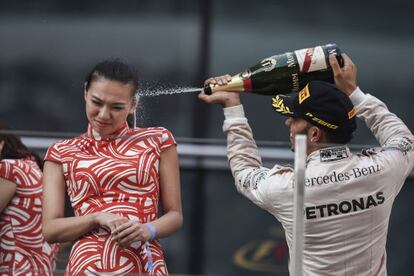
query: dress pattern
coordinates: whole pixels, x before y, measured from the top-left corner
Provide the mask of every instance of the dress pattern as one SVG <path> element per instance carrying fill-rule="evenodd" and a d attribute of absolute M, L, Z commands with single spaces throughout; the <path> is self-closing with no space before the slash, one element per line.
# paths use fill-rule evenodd
<path fill-rule="evenodd" d="M 43 237 L 41 225 L 42 221 L 42 203 L 41 199 L 42 193 L 42 173 L 36 162 L 29 158 L 25 159 L 5 159 L 0 161 L 0 177 L 15 183 L 17 187 L 15 194 L 7 206 L 0 215 L 0 275 L 52 275 L 55 264 L 54 260 L 58 249 L 57 245 L 52 245 L 46 242 Z"/>
<path fill-rule="evenodd" d="M 88 125 L 88 132 L 81 136 L 58 142 L 51 146 L 44 159 L 61 164 L 67 189 L 75 215 L 80 216 L 96 212 L 107 212 L 117 214 L 144 223 L 157 219 L 159 196 L 159 167 L 160 155 L 163 150 L 176 144 L 172 135 L 166 128 L 142 128 L 130 129 L 126 123 L 110 137 L 102 138 Z M 79 238 L 73 245 L 66 270 L 66 274 L 101 275 L 139 274 L 163 275 L 168 274 L 162 250 L 157 239 L 143 244 L 136 242 L 123 249 L 118 246 L 116 242 L 112 240 L 109 232 L 105 229 L 99 228 Z"/>

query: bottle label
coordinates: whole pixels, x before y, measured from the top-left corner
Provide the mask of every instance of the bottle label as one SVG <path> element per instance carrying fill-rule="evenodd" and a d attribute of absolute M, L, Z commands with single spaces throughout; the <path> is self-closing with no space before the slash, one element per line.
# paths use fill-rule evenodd
<path fill-rule="evenodd" d="M 316 46 L 318 47 L 298 50 L 295 51 L 296 56 L 299 64 L 301 74 L 302 74 L 315 71 L 323 70 L 328 68 L 326 60 L 325 54 L 321 46 Z"/>
<path fill-rule="evenodd" d="M 268 72 L 272 70 L 276 67 L 276 63 L 277 63 L 276 59 L 272 57 L 270 57 L 261 61 L 260 64 L 265 72 Z"/>

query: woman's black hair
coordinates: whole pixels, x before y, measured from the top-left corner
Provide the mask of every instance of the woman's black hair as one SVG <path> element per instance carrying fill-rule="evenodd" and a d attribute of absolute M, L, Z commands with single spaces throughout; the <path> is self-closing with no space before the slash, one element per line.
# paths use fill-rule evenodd
<path fill-rule="evenodd" d="M 93 82 L 101 78 L 105 79 L 119 82 L 123 84 L 132 84 L 132 98 L 137 94 L 138 84 L 138 76 L 137 71 L 134 66 L 131 65 L 118 59 L 114 59 L 112 60 L 106 60 L 95 65 L 95 66 L 87 75 L 85 79 L 85 89 L 88 90 L 92 82 Z M 128 124 L 131 128 L 134 124 L 134 119 L 132 114 L 127 117 Z"/>
<path fill-rule="evenodd" d="M 4 133 L 0 133 L 0 141 L 4 141 L 4 145 L 2 150 L 0 154 L 0 160 L 5 159 L 17 159 L 32 158 L 38 165 L 43 170 L 43 162 L 39 155 L 33 151 L 29 150 L 22 142 L 18 136 L 11 134 Z M 4 123 L 0 122 L 0 130 L 10 130 L 10 128 Z"/>

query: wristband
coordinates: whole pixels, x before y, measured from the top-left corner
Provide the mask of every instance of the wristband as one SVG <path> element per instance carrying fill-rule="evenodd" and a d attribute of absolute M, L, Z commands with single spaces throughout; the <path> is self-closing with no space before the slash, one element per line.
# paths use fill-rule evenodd
<path fill-rule="evenodd" d="M 157 232 L 153 225 L 150 223 L 145 223 L 146 228 L 147 227 L 151 234 L 150 239 L 150 240 L 154 240 L 152 239 L 156 238 Z"/>

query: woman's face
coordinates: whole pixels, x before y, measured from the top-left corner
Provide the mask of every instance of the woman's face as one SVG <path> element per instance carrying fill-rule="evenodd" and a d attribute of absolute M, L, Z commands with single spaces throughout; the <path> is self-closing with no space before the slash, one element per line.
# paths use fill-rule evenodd
<path fill-rule="evenodd" d="M 100 78 L 90 83 L 89 90 L 85 90 L 86 112 L 88 120 L 93 129 L 102 136 L 112 134 L 125 123 L 129 114 L 133 113 L 136 107 L 136 103 L 133 96 L 133 84 L 123 84 L 117 81 L 109 80 L 104 78 Z"/>

